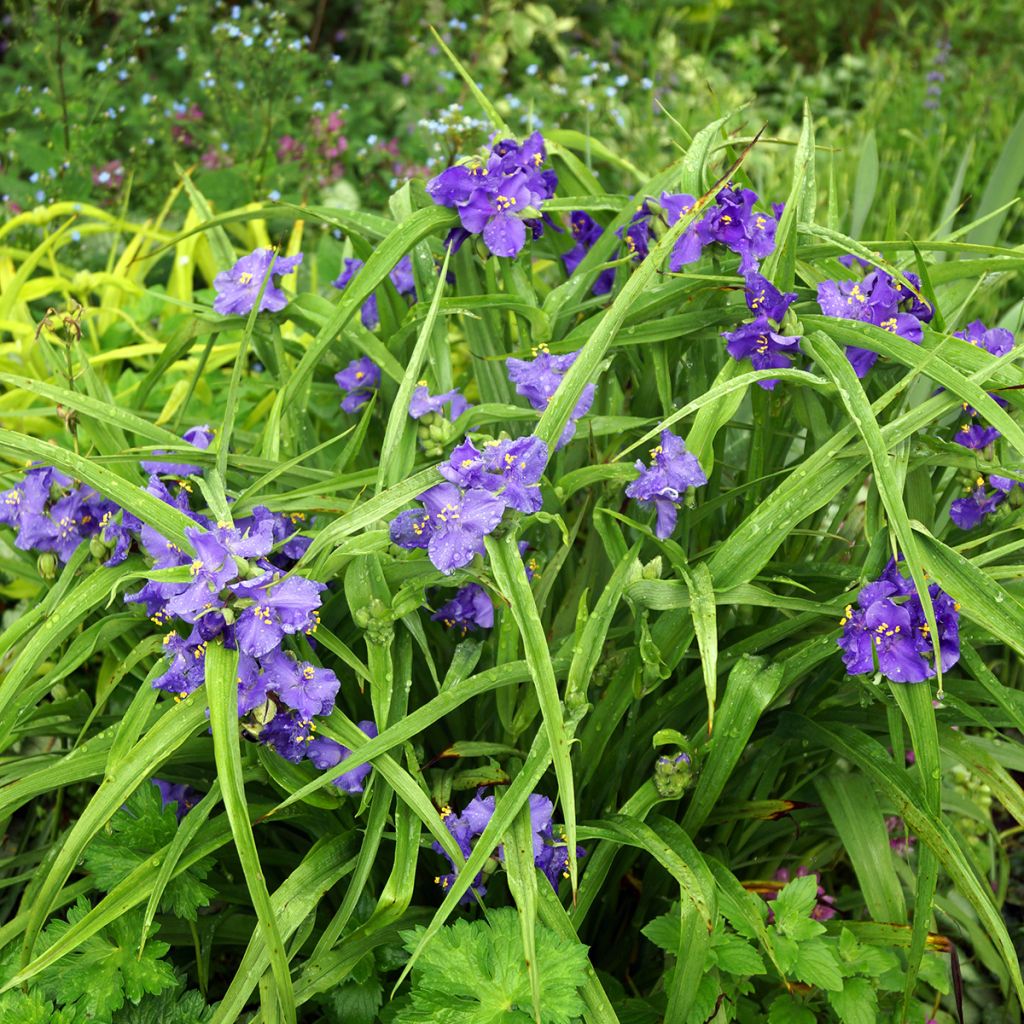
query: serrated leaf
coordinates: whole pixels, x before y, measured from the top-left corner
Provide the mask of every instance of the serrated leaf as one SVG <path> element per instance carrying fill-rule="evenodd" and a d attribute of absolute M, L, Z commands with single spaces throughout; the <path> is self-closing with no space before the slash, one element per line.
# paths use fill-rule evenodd
<path fill-rule="evenodd" d="M 170 947 L 164 942 L 149 940 L 141 957 L 137 957 L 136 949 L 142 925 L 142 913 L 134 911 L 118 919 L 100 933 L 92 936 L 39 976 L 40 988 L 61 1005 L 73 1003 L 84 1013 L 103 1019 L 122 1007 L 127 999 L 136 1004 L 147 994 L 156 994 L 178 985 L 172 967 L 161 958 Z M 45 946 L 61 937 L 71 926 L 84 918 L 91 908 L 87 900 L 81 896 L 75 906 L 69 910 L 66 921 L 52 921 L 42 933 L 41 940 Z"/>
<path fill-rule="evenodd" d="M 723 931 L 714 933 L 711 942 L 711 949 L 718 967 L 725 972 L 743 977 L 767 973 L 764 961 L 758 952 L 740 936 Z"/>
<path fill-rule="evenodd" d="M 832 946 L 823 940 L 809 940 L 800 944 L 793 972 L 798 979 L 812 985 L 832 991 L 841 990 L 843 986 L 843 981 Z"/>
<path fill-rule="evenodd" d="M 443 1020 L 451 1024 L 486 1024 L 493 1021 L 528 1021 L 533 1019 L 525 1009 L 513 1016 L 511 1008 L 532 1006 L 531 988 L 517 912 L 507 908 L 491 912 L 486 920 L 471 922 L 460 920 L 439 930 L 421 951 L 413 969 L 412 1004 L 398 1013 L 394 1024 L 419 1024 L 423 1021 Z M 537 962 L 541 1000 L 541 1024 L 568 1024 L 585 1009 L 577 988 L 585 983 L 588 966 L 586 947 L 560 939 L 553 931 L 538 922 L 536 929 Z M 425 929 L 419 928 L 403 934 L 407 950 L 415 952 Z"/>
<path fill-rule="evenodd" d="M 836 1012 L 843 1024 L 876 1024 L 878 1008 L 876 992 L 871 982 L 863 978 L 849 978 L 842 989 L 838 991 L 830 991 L 828 995 L 829 1003 Z"/>
<path fill-rule="evenodd" d="M 169 806 L 163 809 L 160 794 L 155 785 L 144 785 L 135 791 L 122 809 L 111 818 L 107 828 L 90 843 L 84 854 L 84 866 L 94 877 L 97 887 L 108 892 L 141 864 L 161 851 L 174 839 L 178 826 L 175 811 Z M 204 858 L 169 880 L 160 902 L 161 910 L 191 921 L 196 920 L 198 907 L 208 906 L 215 890 L 203 882 L 212 867 L 211 858 Z"/>
<path fill-rule="evenodd" d="M 814 1013 L 787 995 L 776 997 L 769 1009 L 768 1024 L 816 1024 L 816 1019 Z"/>

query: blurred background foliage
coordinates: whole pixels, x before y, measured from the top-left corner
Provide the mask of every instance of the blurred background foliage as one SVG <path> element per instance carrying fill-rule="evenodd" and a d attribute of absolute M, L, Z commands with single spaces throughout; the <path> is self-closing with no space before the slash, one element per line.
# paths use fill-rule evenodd
<path fill-rule="evenodd" d="M 836 180 L 836 210 L 852 210 L 858 185 L 872 194 L 843 225 L 873 238 L 894 228 L 917 237 L 937 228 L 945 198 L 956 191 L 966 221 L 1013 129 L 1024 90 L 1019 45 L 1024 19 L 1014 1 L 903 4 L 881 0 L 860 5 L 762 2 L 568 2 L 564 3 L 374 2 L 205 3 L 13 0 L 0 28 L 0 195 L 12 213 L 69 197 L 150 211 L 160 208 L 181 167 L 194 166 L 201 190 L 222 208 L 268 197 L 379 209 L 399 184 L 486 140 L 486 127 L 455 73 L 442 62 L 428 26 L 436 26 L 513 128 L 574 128 L 628 156 L 641 169 L 660 166 L 686 134 L 742 103 L 747 108 L 731 125 L 736 139 L 767 129 L 748 166 L 764 193 L 783 192 L 805 96 L 816 117 L 820 181 Z M 1011 237 L 1020 220 L 1011 215 L 1005 227 Z"/>

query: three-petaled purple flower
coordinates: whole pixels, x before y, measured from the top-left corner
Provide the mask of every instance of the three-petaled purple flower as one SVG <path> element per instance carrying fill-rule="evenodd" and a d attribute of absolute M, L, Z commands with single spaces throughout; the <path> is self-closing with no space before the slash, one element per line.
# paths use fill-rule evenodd
<path fill-rule="evenodd" d="M 916 294 L 883 270 L 871 270 L 861 281 L 825 281 L 818 285 L 817 301 L 822 312 L 826 316 L 855 320 L 881 328 L 919 345 L 923 337 L 922 324 L 930 322 L 934 313 L 931 307 Z M 858 377 L 864 378 L 877 360 L 878 353 L 858 346 L 847 346 L 846 354 Z M 915 289 L 920 290 L 920 278 L 906 271 L 903 276 Z"/>
<path fill-rule="evenodd" d="M 516 392 L 527 398 L 533 408 L 538 411 L 544 411 L 560 385 L 565 374 L 577 359 L 579 351 L 558 355 L 552 355 L 543 343 L 534 350 L 535 357 L 532 361 L 509 357 L 506 362 L 509 379 L 516 387 Z M 575 434 L 577 421 L 589 411 L 594 399 L 595 385 L 591 383 L 585 386 L 556 447 L 556 451 L 565 446 Z"/>
<path fill-rule="evenodd" d="M 366 355 L 352 361 L 342 370 L 335 374 L 335 381 L 346 394 L 340 404 L 343 411 L 353 413 L 369 401 L 380 384 L 381 376 L 380 368 Z"/>
<path fill-rule="evenodd" d="M 253 604 L 243 610 L 237 621 L 235 631 L 239 649 L 255 657 L 261 657 L 278 647 L 285 634 L 314 633 L 319 621 L 320 594 L 327 585 L 297 576 L 284 577 L 277 570 L 267 570 L 258 577 L 231 585 L 230 589 L 238 598 L 252 600 Z"/>
<path fill-rule="evenodd" d="M 661 539 L 667 539 L 675 529 L 678 507 L 687 489 L 707 484 L 707 478 L 696 456 L 688 451 L 683 439 L 666 429 L 662 431 L 659 445 L 650 451 L 652 462 L 648 468 L 640 459 L 634 465 L 641 475 L 626 488 L 626 496 L 645 503 L 653 502 L 657 512 L 655 535 Z"/>
<path fill-rule="evenodd" d="M 307 757 L 316 768 L 323 771 L 336 767 L 351 755 L 352 751 L 345 746 L 327 737 L 317 736 L 308 744 Z M 363 792 L 365 780 L 372 770 L 372 764 L 366 763 L 342 773 L 332 780 L 332 784 L 348 793 L 354 794 Z M 369 738 L 375 738 L 378 734 L 377 726 L 373 721 L 365 720 L 358 723 L 360 730 Z"/>
<path fill-rule="evenodd" d="M 427 191 L 436 204 L 456 209 L 462 227 L 454 229 L 449 238 L 455 249 L 470 235 L 480 235 L 490 251 L 496 256 L 516 257 L 525 244 L 527 226 L 536 238 L 543 229 L 539 215 L 544 201 L 552 197 L 557 185 L 557 178 L 553 171 L 541 171 L 547 152 L 540 133 L 536 131 L 521 144 L 505 139 L 495 144 L 486 160 L 456 165 L 445 170 L 427 183 Z"/>
<path fill-rule="evenodd" d="M 272 248 L 260 248 L 241 258 L 228 270 L 220 272 L 213 280 L 217 293 L 213 306 L 215 311 L 224 315 L 247 315 L 255 305 L 264 279 L 273 268 L 260 302 L 259 311 L 281 311 L 288 304 L 288 298 L 274 282 L 273 277 L 293 273 L 302 262 L 303 254 L 299 253 L 291 257 L 278 257 Z"/>
<path fill-rule="evenodd" d="M 912 582 L 899 569 L 894 560 L 890 560 L 880 579 L 860 589 L 856 609 L 849 604 L 842 619 L 843 634 L 838 640 L 848 675 L 872 672 L 876 662 L 880 672 L 891 681 L 899 683 L 919 682 L 936 675 L 932 659 L 932 642 L 923 607 Z M 959 605 L 935 584 L 929 590 L 939 634 L 942 670 L 946 671 L 959 661 Z"/>
<path fill-rule="evenodd" d="M 390 523 L 390 537 L 395 544 L 406 549 L 426 549 L 431 561 L 438 570 L 447 575 L 468 564 L 476 554 L 484 554 L 483 538 L 494 530 L 500 522 L 505 508 L 505 501 L 485 489 L 476 486 L 463 492 L 450 482 L 434 486 L 419 496 L 424 508 L 401 513 Z"/>
<path fill-rule="evenodd" d="M 409 415 L 413 418 L 418 420 L 432 413 L 441 414 L 446 404 L 450 405 L 448 418 L 452 421 L 457 420 L 471 406 L 456 388 L 432 396 L 426 383 L 421 381 L 414 390 L 409 405 Z"/>
<path fill-rule="evenodd" d="M 1024 486 L 1017 481 L 993 474 L 988 479 L 994 490 L 987 492 L 984 477 L 979 476 L 966 497 L 954 500 L 950 508 L 950 517 L 957 526 L 964 530 L 972 530 L 999 507 L 1014 487 Z"/>
<path fill-rule="evenodd" d="M 441 622 L 446 628 L 459 630 L 463 637 L 474 630 L 493 628 L 494 610 L 492 601 L 480 584 L 471 583 L 458 589 L 453 598 L 444 604 L 431 616 L 431 620 Z"/>
<path fill-rule="evenodd" d="M 799 351 L 800 337 L 779 334 L 777 326 L 796 297 L 796 293 L 782 293 L 767 279 L 758 273 L 750 272 L 745 277 L 745 293 L 747 305 L 755 315 L 755 319 L 731 332 L 723 332 L 729 355 L 736 360 L 749 359 L 755 370 L 788 368 Z M 763 389 L 772 390 L 779 381 L 772 379 L 766 379 L 758 382 Z"/>

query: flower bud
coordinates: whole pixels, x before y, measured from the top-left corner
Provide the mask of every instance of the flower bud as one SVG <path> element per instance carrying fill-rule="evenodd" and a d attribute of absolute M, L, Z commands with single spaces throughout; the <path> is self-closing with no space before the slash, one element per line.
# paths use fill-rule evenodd
<path fill-rule="evenodd" d="M 678 799 L 691 784 L 693 776 L 691 760 L 690 756 L 684 752 L 679 752 L 676 756 L 666 755 L 659 757 L 656 763 L 654 773 L 654 785 L 660 796 L 670 799 Z"/>
<path fill-rule="evenodd" d="M 56 554 L 52 552 L 43 552 L 38 556 L 37 563 L 37 570 L 42 578 L 46 580 L 51 580 L 55 579 L 58 573 L 59 565 L 59 560 Z"/>

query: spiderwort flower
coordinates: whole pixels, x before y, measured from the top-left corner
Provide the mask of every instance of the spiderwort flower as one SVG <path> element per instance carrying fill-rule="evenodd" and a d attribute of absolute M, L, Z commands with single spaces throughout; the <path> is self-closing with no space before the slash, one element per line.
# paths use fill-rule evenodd
<path fill-rule="evenodd" d="M 679 272 L 683 266 L 697 261 L 701 257 L 703 244 L 695 222 L 683 234 L 674 245 L 669 262 L 669 271 Z M 669 227 L 673 226 L 680 218 L 690 213 L 695 203 L 694 196 L 687 194 L 671 194 L 662 192 L 659 201 L 667 216 Z"/>
<path fill-rule="evenodd" d="M 342 410 L 352 414 L 369 401 L 380 384 L 381 374 L 380 368 L 368 357 L 362 356 L 352 361 L 341 371 L 336 374 L 334 379 L 340 388 L 346 393 L 341 403 Z"/>
<path fill-rule="evenodd" d="M 459 630 L 462 637 L 478 629 L 489 629 L 493 627 L 494 617 L 493 603 L 483 588 L 479 584 L 471 583 L 457 590 L 454 597 L 443 605 L 431 616 L 431 620 L 441 622 L 446 628 Z"/>
<path fill-rule="evenodd" d="M 329 714 L 333 708 L 340 684 L 333 671 L 304 662 L 299 662 L 291 655 L 278 648 L 273 648 L 259 659 L 266 681 L 267 688 L 277 694 L 282 702 L 306 720 L 317 716 Z"/>
<path fill-rule="evenodd" d="M 438 570 L 447 575 L 468 564 L 476 554 L 484 554 L 483 538 L 496 528 L 504 514 L 505 503 L 485 489 L 473 487 L 463 493 L 451 483 L 442 483 L 434 486 L 419 496 L 425 508 L 399 514 L 391 523 L 390 534 L 392 542 L 405 549 L 426 548 L 431 561 Z"/>
<path fill-rule="evenodd" d="M 565 374 L 578 357 L 579 351 L 553 356 L 544 344 L 533 349 L 535 359 L 526 361 L 510 356 L 506 361 L 509 380 L 516 385 L 516 392 L 527 398 L 533 408 L 538 411 L 544 411 L 560 385 Z M 556 447 L 556 451 L 565 446 L 575 434 L 577 421 L 589 411 L 595 395 L 595 385 L 591 383 L 585 386 Z"/>
<path fill-rule="evenodd" d="M 480 234 L 490 251 L 496 256 L 516 257 L 525 245 L 527 226 L 537 238 L 542 230 L 542 221 L 536 217 L 544 202 L 553 195 L 558 182 L 554 172 L 540 170 L 547 156 L 541 133 L 535 132 L 521 144 L 507 138 L 495 143 L 486 159 L 452 166 L 427 182 L 427 191 L 436 204 L 455 209 L 459 216 L 460 227 L 452 230 L 449 240 L 456 249 L 468 236 Z"/>
<path fill-rule="evenodd" d="M 886 678 L 899 683 L 919 682 L 934 676 L 930 631 L 922 605 L 911 582 L 891 559 L 880 579 L 862 588 L 857 597 L 857 609 L 849 604 L 840 622 L 844 632 L 837 642 L 843 652 L 843 660 L 849 675 L 873 672 L 876 658 L 878 668 Z M 959 660 L 959 605 L 934 584 L 929 590 L 939 632 L 939 642 L 943 672 L 952 667 Z"/>
<path fill-rule="evenodd" d="M 446 404 L 450 405 L 448 418 L 452 421 L 457 420 L 470 406 L 457 388 L 432 396 L 425 381 L 421 381 L 414 390 L 409 405 L 409 415 L 413 418 L 419 420 L 431 413 L 441 414 Z"/>
<path fill-rule="evenodd" d="M 239 649 L 255 657 L 261 657 L 278 647 L 285 634 L 314 633 L 319 621 L 320 593 L 327 588 L 324 584 L 296 576 L 283 578 L 283 573 L 270 569 L 253 579 L 233 584 L 229 588 L 238 598 L 252 600 L 253 604 L 243 610 L 236 623 L 236 635 Z"/>
<path fill-rule="evenodd" d="M 877 269 L 870 272 L 860 281 L 825 281 L 818 285 L 817 301 L 824 315 L 872 324 L 917 344 L 923 339 L 922 324 L 930 321 L 934 313 L 931 307 L 901 283 L 885 272 Z M 859 378 L 864 378 L 877 360 L 878 353 L 858 346 L 847 346 L 846 354 Z M 920 279 L 909 272 L 902 275 L 916 289 L 920 289 Z"/>
<path fill-rule="evenodd" d="M 337 766 L 353 753 L 349 748 L 327 737 L 319 736 L 312 739 L 307 748 L 307 757 L 317 769 L 324 771 Z M 342 773 L 332 780 L 332 784 L 347 793 L 354 794 L 363 792 L 365 780 L 372 771 L 372 764 L 366 763 Z M 359 728 L 370 740 L 378 735 L 377 725 L 372 721 L 365 720 L 358 723 Z"/>
<path fill-rule="evenodd" d="M 571 211 L 570 218 L 571 231 L 577 243 L 573 248 L 561 255 L 567 274 L 571 276 L 589 251 L 605 231 L 586 211 Z M 597 277 L 590 291 L 596 296 L 606 294 L 611 291 L 614 282 L 615 272 L 613 267 L 601 272 Z"/>
<path fill-rule="evenodd" d="M 147 473 L 163 474 L 182 477 L 190 475 L 202 475 L 202 467 L 193 464 L 143 461 L 139 464 Z M 208 424 L 203 424 L 191 428 L 184 433 L 183 440 L 200 450 L 207 450 L 212 442 L 215 432 Z M 166 451 L 156 450 L 154 455 L 167 455 Z"/>
<path fill-rule="evenodd" d="M 986 491 L 984 477 L 979 475 L 972 487 L 967 487 L 967 496 L 953 501 L 950 508 L 950 517 L 957 526 L 964 530 L 974 529 L 1003 502 L 1016 482 L 1006 478 L 993 475 L 988 478 L 994 489 L 991 493 Z"/>
<path fill-rule="evenodd" d="M 560 878 L 566 876 L 568 853 L 563 834 L 560 840 L 555 837 L 553 822 L 553 804 L 547 797 L 534 792 L 528 799 L 531 827 L 534 864 L 545 873 L 556 892 Z M 484 796 L 482 788 L 466 806 L 461 815 L 455 814 L 449 806 L 441 808 L 441 817 L 465 857 L 470 856 L 476 838 L 483 833 L 495 813 L 495 799 L 493 795 Z M 435 882 L 447 890 L 455 879 L 455 864 L 441 846 L 435 841 L 433 849 L 448 859 L 453 869 L 452 873 L 436 877 Z M 480 896 L 485 895 L 482 872 L 475 878 L 471 889 L 462 900 L 468 904 L 473 890 Z M 499 846 L 496 852 L 497 861 L 501 862 L 505 859 L 503 847 Z M 586 856 L 586 849 L 577 846 L 577 857 Z"/>
<path fill-rule="evenodd" d="M 678 507 L 684 494 L 691 487 L 701 486 L 707 483 L 707 478 L 697 458 L 687 450 L 683 439 L 666 429 L 661 432 L 660 444 L 650 451 L 652 462 L 649 468 L 639 459 L 634 465 L 640 476 L 626 488 L 626 496 L 644 502 L 654 502 L 657 514 L 655 533 L 660 539 L 667 539 L 675 529 Z"/>
<path fill-rule="evenodd" d="M 271 248 L 259 248 L 238 260 L 229 270 L 220 272 L 213 281 L 217 292 L 213 307 L 215 311 L 224 315 L 247 315 L 255 305 L 264 279 L 271 270 L 271 274 L 260 302 L 259 311 L 281 311 L 288 304 L 288 298 L 274 282 L 273 277 L 293 273 L 302 262 L 303 254 L 299 253 L 291 257 L 278 257 Z"/>
<path fill-rule="evenodd" d="M 730 356 L 738 361 L 749 358 L 754 370 L 789 368 L 795 355 L 799 353 L 800 337 L 782 335 L 776 332 L 765 315 L 759 315 L 751 322 L 731 332 L 723 332 L 722 336 L 727 340 L 727 350 Z M 773 390 L 778 381 L 774 379 L 758 380 L 759 386 L 766 390 Z"/>

